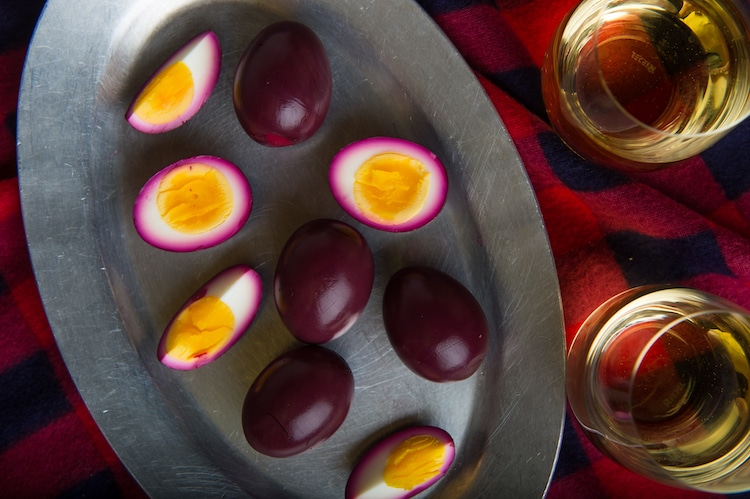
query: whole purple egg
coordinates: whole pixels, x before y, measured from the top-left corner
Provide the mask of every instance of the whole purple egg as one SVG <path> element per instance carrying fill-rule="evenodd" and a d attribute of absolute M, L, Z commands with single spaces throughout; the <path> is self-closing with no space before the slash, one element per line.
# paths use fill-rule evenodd
<path fill-rule="evenodd" d="M 282 21 L 267 26 L 252 41 L 241 58 L 234 77 L 234 107 L 240 123 L 248 135 L 260 144 L 276 147 L 292 145 L 310 138 L 321 126 L 330 106 L 332 91 L 332 76 L 330 64 L 324 46 L 316 34 L 308 27 L 296 21 Z"/>
<path fill-rule="evenodd" d="M 313 344 L 325 343 L 342 335 L 352 326 L 362 313 L 369 299 L 374 280 L 374 259 L 368 243 L 358 231 L 346 223 L 328 219 L 317 219 L 305 224 L 295 231 L 285 244 L 276 267 L 274 282 L 274 296 L 277 309 L 285 326 L 300 341 Z"/>
<path fill-rule="evenodd" d="M 272 457 L 288 457 L 302 453 L 329 438 L 340 426 L 347 416 L 354 393 L 354 381 L 352 373 L 344 359 L 334 352 L 323 347 L 308 345 L 287 352 L 273 360 L 258 376 L 250 387 L 243 404 L 242 423 L 246 440 L 256 451 Z"/>
<path fill-rule="evenodd" d="M 407 267 L 396 272 L 387 283 L 383 298 L 383 320 L 388 337 L 399 358 L 415 373 L 429 380 L 439 382 L 465 380 L 477 371 L 487 352 L 489 333 L 487 319 L 480 305 L 468 289 L 452 277 L 438 270 L 426 267 Z"/>

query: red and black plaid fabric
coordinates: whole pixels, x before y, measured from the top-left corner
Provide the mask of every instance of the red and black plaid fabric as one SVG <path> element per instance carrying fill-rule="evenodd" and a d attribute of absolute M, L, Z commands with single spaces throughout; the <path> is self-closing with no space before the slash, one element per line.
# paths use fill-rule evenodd
<path fill-rule="evenodd" d="M 589 164 L 568 151 L 548 126 L 541 97 L 539 66 L 551 34 L 575 0 L 419 0 L 421 4 L 467 60 L 504 121 L 528 171 L 545 220 L 560 279 L 568 342 L 586 316 L 603 300 L 629 287 L 647 283 L 673 283 L 704 289 L 750 309 L 750 120 L 709 151 L 670 170 L 645 174 L 622 174 Z M 42 0 L 1 0 L 0 9 L 0 269 L 0 497 L 139 497 L 143 495 L 100 433 L 76 391 L 57 349 L 37 293 L 24 237 L 15 162 L 15 112 L 22 66 L 30 35 L 43 4 Z M 566 421 L 559 461 L 548 494 L 548 498 L 697 498 L 722 497 L 666 487 L 637 476 L 602 456 L 582 435 L 570 416 Z M 493 130 L 476 130 L 479 135 Z"/>
<path fill-rule="evenodd" d="M 0 0 L 0 458 L 0 498 L 89 497 L 143 497 L 142 493 L 102 436 L 76 390 L 57 349 L 40 300 L 32 271 L 23 228 L 16 170 L 15 132 L 17 99 L 24 60 L 30 36 L 44 2 L 40 0 Z"/>

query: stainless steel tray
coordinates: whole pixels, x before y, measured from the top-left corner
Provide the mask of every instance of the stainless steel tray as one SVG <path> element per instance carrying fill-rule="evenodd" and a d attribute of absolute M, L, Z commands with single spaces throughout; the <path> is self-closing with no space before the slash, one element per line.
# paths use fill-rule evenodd
<path fill-rule="evenodd" d="M 70 372 L 99 426 L 133 474 L 151 496 L 341 497 L 348 472 L 362 451 L 385 433 L 410 422 L 444 427 L 456 440 L 458 455 L 450 474 L 430 492 L 437 497 L 528 497 L 544 495 L 557 455 L 564 412 L 564 340 L 558 282 L 547 238 L 529 181 L 508 134 L 474 76 L 456 50 L 414 2 L 390 0 L 280 0 L 276 1 L 112 0 L 50 0 L 30 46 L 19 106 L 19 169 L 24 218 L 35 271 L 51 325 Z M 369 241 L 376 258 L 376 283 L 366 312 L 350 332 L 328 345 L 347 359 L 356 379 L 355 399 L 345 423 L 329 441 L 298 457 L 277 460 L 257 454 L 245 442 L 240 425 L 241 403 L 252 380 L 273 357 L 296 344 L 277 316 L 270 290 L 276 259 L 286 238 L 302 223 L 317 217 L 339 218 L 355 225 Z M 318 33 L 328 51 L 334 75 L 333 103 L 323 126 L 312 139 L 295 147 L 271 149 L 256 144 L 244 134 L 232 110 L 231 86 L 234 69 L 246 45 L 263 26 L 280 19 L 300 20 Z M 482 303 L 491 325 L 490 351 L 479 372 L 464 382 L 437 385 L 417 377 L 402 365 L 388 343 L 379 313 L 383 288 L 389 276 L 403 265 L 419 263 L 440 268 L 462 281 Z M 372 135 L 398 136 L 423 144 L 441 157 L 449 170 L 449 200 L 439 217 L 423 229 L 401 235 L 370 230 L 345 216 L 328 191 L 326 175 L 329 159 L 345 144 Z M 256 201 L 249 222 L 233 239 L 213 249 L 177 255 L 150 247 L 137 236 L 132 223 L 132 204 L 139 189 L 154 172 L 177 159 L 199 154 L 216 154 L 238 164 L 251 181 Z M 260 314 L 247 334 L 222 359 L 192 372 L 175 372 L 156 361 L 156 345 L 167 319 L 196 288 L 224 267 L 241 262 L 252 265 L 263 277 L 265 292 Z M 213 28 L 225 49 L 220 82 L 206 105 L 187 125 L 165 135 L 148 136 L 131 129 L 122 116 L 136 90 L 157 66 L 192 35 Z"/>

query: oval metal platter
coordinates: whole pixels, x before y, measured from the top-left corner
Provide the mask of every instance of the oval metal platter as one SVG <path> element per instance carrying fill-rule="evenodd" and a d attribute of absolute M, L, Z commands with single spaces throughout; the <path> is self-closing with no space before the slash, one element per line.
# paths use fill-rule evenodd
<path fill-rule="evenodd" d="M 365 449 L 390 432 L 412 423 L 444 427 L 455 439 L 458 455 L 447 477 L 422 495 L 438 497 L 540 497 L 545 493 L 557 456 L 564 413 L 564 339 L 558 281 L 546 234 L 531 186 L 509 135 L 465 61 L 417 3 L 392 0 L 279 0 L 269 1 L 113 0 L 49 1 L 28 52 L 19 107 L 19 171 L 24 217 L 37 280 L 54 334 L 77 387 L 111 445 L 144 489 L 153 497 L 342 497 L 348 474 Z M 301 455 L 279 460 L 256 453 L 246 442 L 241 427 L 241 405 L 253 379 L 273 358 L 297 344 L 278 318 L 271 290 L 276 261 L 286 239 L 304 222 L 325 217 L 347 221 L 363 233 L 375 254 L 376 280 L 366 311 L 347 334 L 325 345 L 345 357 L 353 372 L 357 389 L 346 421 L 330 439 Z M 232 108 L 232 80 L 239 58 L 253 37 L 266 25 L 285 18 L 304 22 L 320 36 L 331 61 L 334 84 L 331 108 L 321 129 L 309 140 L 291 147 L 271 148 L 256 144 L 242 130 Z M 385 335 L 380 312 L 383 288 L 393 271 L 410 264 L 432 265 L 461 281 L 480 301 L 491 325 L 490 351 L 479 371 L 466 381 L 434 384 L 415 375 L 398 360 Z M 449 171 L 448 201 L 438 217 L 422 229 L 400 234 L 380 232 L 357 223 L 342 211 L 328 190 L 327 171 L 331 158 L 343 146 L 368 136 L 394 136 L 418 142 L 439 155 Z M 199 154 L 218 155 L 240 166 L 252 185 L 255 206 L 248 222 L 236 236 L 217 247 L 183 255 L 154 249 L 138 237 L 131 218 L 136 193 L 152 174 L 176 160 Z M 217 361 L 188 373 L 171 370 L 156 360 L 156 348 L 164 326 L 181 304 L 210 277 L 236 262 L 249 264 L 263 276 L 264 296 L 258 317 L 240 341 Z M 214 29 L 224 50 L 218 85 L 201 111 L 184 126 L 163 135 L 146 135 L 131 128 L 124 119 L 126 108 L 144 81 L 169 56 L 196 33 Z"/>

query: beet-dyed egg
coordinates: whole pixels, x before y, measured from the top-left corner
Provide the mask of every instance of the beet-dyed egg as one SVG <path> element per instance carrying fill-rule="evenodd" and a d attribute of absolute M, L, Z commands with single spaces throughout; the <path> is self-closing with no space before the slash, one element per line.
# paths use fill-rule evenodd
<path fill-rule="evenodd" d="M 353 325 L 363 311 L 368 301 L 374 281 L 374 262 L 372 253 L 367 242 L 361 234 L 349 225 L 335 220 L 319 219 L 307 223 L 295 231 L 285 244 L 276 267 L 274 283 L 274 297 L 281 319 L 292 334 L 302 342 L 317 344 L 324 343 L 342 335 Z"/>
<path fill-rule="evenodd" d="M 449 434 L 440 428 L 430 426 L 409 427 L 386 437 L 369 450 L 358 462 L 351 474 L 346 486 L 345 499 L 408 499 L 420 493 L 434 484 L 447 473 L 455 457 L 455 445 Z"/>
<path fill-rule="evenodd" d="M 273 457 L 287 457 L 299 454 L 326 440 L 335 433 L 347 416 L 354 393 L 354 379 L 351 371 L 344 359 L 334 352 L 323 347 L 307 345 L 282 354 L 269 364 L 254 381 L 245 398 L 242 414 L 242 423 L 245 436 L 249 444 L 260 453 Z"/>
<path fill-rule="evenodd" d="M 177 128 L 194 116 L 208 99 L 216 84 L 219 76 L 221 63 L 221 48 L 217 36 L 211 31 L 207 31 L 195 37 L 165 61 L 151 77 L 137 94 L 126 112 L 126 120 L 137 130 L 151 134 L 163 133 Z"/>
<path fill-rule="evenodd" d="M 329 184 L 335 198 L 348 214 L 362 223 L 381 230 L 396 232 L 409 231 L 423 226 L 437 216 L 445 202 L 448 186 L 447 174 L 443 165 L 434 153 L 419 145 L 402 139 L 374 137 L 356 142 L 345 147 L 333 157 L 329 172 Z"/>
<path fill-rule="evenodd" d="M 134 222 L 136 230 L 145 241 L 158 248 L 178 252 L 186 252 L 214 246 L 226 240 L 236 233 L 247 222 L 252 206 L 252 193 L 247 179 L 236 166 L 220 158 L 209 156 L 198 156 L 179 161 L 163 169 L 149 179 L 137 196 L 134 207 Z"/>
<path fill-rule="evenodd" d="M 407 267 L 396 272 L 387 283 L 383 298 L 383 318 L 386 331 L 393 348 L 405 365 L 417 374 L 431 381 L 444 382 L 466 379 L 476 371 L 487 353 L 489 332 L 486 318 L 480 305 L 471 293 L 460 283 L 443 272 L 425 267 Z"/>
<path fill-rule="evenodd" d="M 234 79 L 234 107 L 240 123 L 248 135 L 259 143 L 268 146 L 287 146 L 301 142 L 311 137 L 320 127 L 328 111 L 332 94 L 332 75 L 329 61 L 324 47 L 317 35 L 308 27 L 298 22 L 282 21 L 268 26 L 254 38 L 241 58 Z"/>
<path fill-rule="evenodd" d="M 180 370 L 194 369 L 211 362 L 219 357 L 232 347 L 248 328 L 256 315 L 261 301 L 262 291 L 261 279 L 255 271 L 244 265 L 236 265 L 221 272 L 194 293 L 175 315 L 167 326 L 158 345 L 157 356 L 162 363 L 169 367 Z"/>

